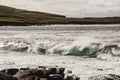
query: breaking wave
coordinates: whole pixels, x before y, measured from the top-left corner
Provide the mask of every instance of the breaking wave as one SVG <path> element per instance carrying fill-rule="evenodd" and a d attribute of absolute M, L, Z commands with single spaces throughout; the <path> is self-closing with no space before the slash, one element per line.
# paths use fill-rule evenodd
<path fill-rule="evenodd" d="M 22 41 L 5 41 L 0 43 L 0 49 L 2 50 L 11 51 L 26 52 L 32 53 L 47 54 L 52 54 L 67 55 L 82 56 L 92 57 L 96 58 L 100 58 L 102 56 L 106 56 L 104 55 L 111 56 L 120 56 L 120 46 L 117 44 L 105 44 L 95 41 L 86 39 L 86 41 L 79 41 L 81 40 L 73 41 L 63 42 L 55 41 L 57 42 L 52 41 L 54 42 L 48 41 L 36 41 L 32 42 Z M 92 41 L 94 42 L 91 42 Z"/>

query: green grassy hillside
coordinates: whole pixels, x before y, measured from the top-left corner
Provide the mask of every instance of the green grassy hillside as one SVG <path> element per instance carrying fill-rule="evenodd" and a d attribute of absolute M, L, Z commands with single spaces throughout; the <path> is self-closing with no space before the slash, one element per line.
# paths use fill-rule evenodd
<path fill-rule="evenodd" d="M 52 14 L 48 13 L 38 12 L 33 11 L 29 11 L 17 9 L 10 7 L 8 7 L 0 5 L 0 25 L 16 25 L 14 26 L 21 25 L 34 25 L 49 24 L 118 24 L 120 23 L 120 19 L 119 17 L 109 18 L 66 18 L 65 16 L 61 15 Z"/>

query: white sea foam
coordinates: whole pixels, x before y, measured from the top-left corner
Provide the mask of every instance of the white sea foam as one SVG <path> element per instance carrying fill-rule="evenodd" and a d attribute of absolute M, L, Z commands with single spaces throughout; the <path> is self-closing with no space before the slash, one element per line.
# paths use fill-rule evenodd
<path fill-rule="evenodd" d="M 66 68 L 66 74 L 68 69 L 69 69 L 73 70 L 73 74 L 80 75 L 82 78 L 92 76 L 92 75 L 103 74 L 111 73 L 120 74 L 118 71 L 120 70 L 119 65 L 120 65 L 120 61 L 119 57 L 120 53 L 120 26 L 118 25 L 91 25 L 75 25 L 53 25 L 49 26 L 34 26 L 26 27 L 22 26 L 16 27 L 9 26 L 5 27 L 0 27 L 0 69 L 14 67 L 23 67 L 27 66 L 34 67 L 39 65 L 54 66 L 62 66 Z M 79 56 L 84 56 L 95 57 L 97 58 L 84 58 Z M 53 54 L 51 55 L 39 55 L 43 53 L 49 54 Z M 56 54 L 61 54 L 62 56 L 58 55 L 53 55 Z M 99 69 L 103 69 L 103 71 L 99 71 Z M 69 56 L 70 55 L 77 55 L 75 56 Z M 68 56 L 64 56 L 62 55 L 68 55 Z"/>

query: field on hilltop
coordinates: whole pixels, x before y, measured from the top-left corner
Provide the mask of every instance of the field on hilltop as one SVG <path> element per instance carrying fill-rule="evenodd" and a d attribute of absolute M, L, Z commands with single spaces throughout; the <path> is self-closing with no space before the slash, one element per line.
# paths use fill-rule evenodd
<path fill-rule="evenodd" d="M 60 15 L 48 13 L 33 11 L 29 11 L 25 10 L 17 9 L 14 8 L 1 5 L 0 6 L 0 25 L 13 25 L 17 26 L 22 25 L 35 25 L 50 24 L 119 24 L 120 22 L 120 17 L 114 17 L 98 18 L 67 18 L 66 16 L 62 15 Z"/>

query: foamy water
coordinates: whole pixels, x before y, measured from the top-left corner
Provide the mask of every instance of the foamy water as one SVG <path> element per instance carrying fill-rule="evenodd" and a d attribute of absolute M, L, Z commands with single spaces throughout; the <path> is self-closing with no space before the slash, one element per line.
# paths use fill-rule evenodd
<path fill-rule="evenodd" d="M 30 27 L 24 26 L 20 26 L 16 27 L 10 26 L 1 26 L 0 29 L 0 65 L 1 63 L 0 69 L 14 67 L 35 67 L 39 65 L 52 66 L 58 66 L 65 67 L 66 69 L 66 74 L 68 69 L 69 69 L 73 70 L 73 74 L 75 74 L 81 76 L 81 78 L 88 77 L 94 75 L 112 73 L 120 74 L 118 71 L 120 70 L 119 65 L 120 67 L 120 61 L 119 57 L 120 53 L 120 46 L 119 48 L 120 40 L 120 25 L 52 25 L 48 26 L 28 26 Z M 96 57 L 94 58 L 83 58 L 85 57 Z"/>

